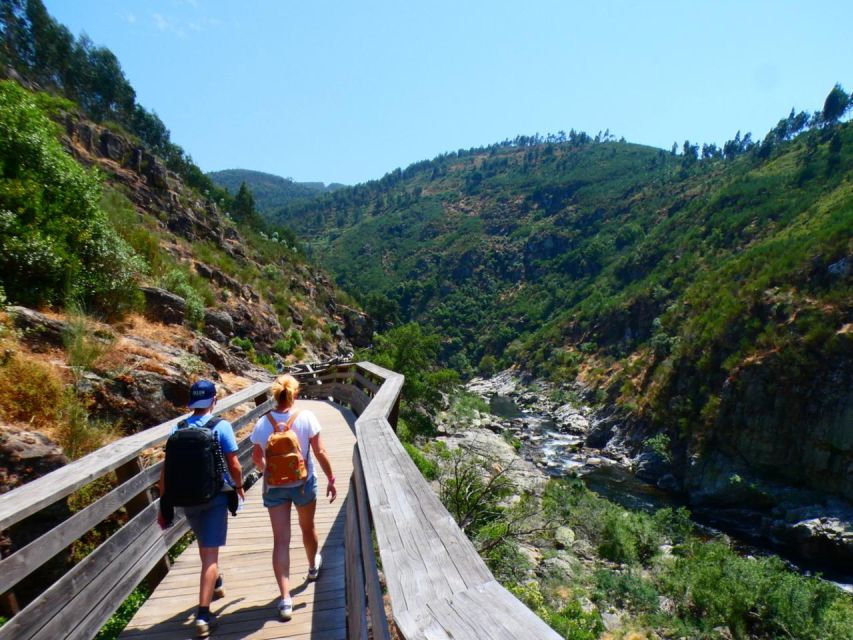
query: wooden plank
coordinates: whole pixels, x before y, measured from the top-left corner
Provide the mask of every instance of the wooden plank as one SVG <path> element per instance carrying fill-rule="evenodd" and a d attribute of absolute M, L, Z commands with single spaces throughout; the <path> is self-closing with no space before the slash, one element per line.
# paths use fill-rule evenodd
<path fill-rule="evenodd" d="M 404 381 L 404 376 L 387 370 L 370 363 L 359 363 L 358 368 L 380 377 L 384 382 L 375 395 L 372 401 L 362 417 L 366 419 L 374 419 L 378 418 L 387 419 L 392 412 L 401 392 Z"/>
<path fill-rule="evenodd" d="M 120 466 L 143 451 L 164 441 L 174 426 L 190 414 L 186 414 L 110 444 L 42 477 L 30 482 L 0 496 L 0 530 L 3 530 Z M 266 383 L 257 383 L 217 403 L 216 414 L 227 412 L 262 393 L 270 386 Z"/>
<path fill-rule="evenodd" d="M 140 513 L 50 587 L 4 625 L 0 629 L 0 640 L 30 638 L 50 619 L 68 610 L 68 607 L 58 608 L 58 603 L 66 604 L 87 585 L 103 572 L 120 568 L 123 562 L 132 562 L 133 558 L 125 558 L 123 554 L 126 548 L 149 529 L 155 518 L 156 504 L 151 504 L 147 509 Z M 168 540 L 176 540 L 189 529 L 184 517 L 176 518 L 175 524 L 163 534 Z"/>
<path fill-rule="evenodd" d="M 367 622 L 364 577 L 360 555 L 361 547 L 360 530 L 355 498 L 352 494 L 347 502 L 346 519 L 346 538 L 347 542 L 345 546 L 346 560 L 346 585 L 347 619 L 348 637 L 352 639 L 367 640 Z"/>
<path fill-rule="evenodd" d="M 355 418 L 350 411 L 330 402 L 299 399 L 299 407 L 313 411 L 321 424 L 324 442 L 340 487 L 337 500 L 330 505 L 324 494 L 324 479 L 320 470 L 320 491 L 315 520 L 324 561 L 318 582 L 300 582 L 307 573 L 308 566 L 297 524 L 292 525 L 291 552 L 291 586 L 295 606 L 294 619 L 287 623 L 278 622 L 275 606 L 278 591 L 270 563 L 272 537 L 267 510 L 262 506 L 261 485 L 257 484 L 248 491 L 243 509 L 236 518 L 229 516 L 228 544 L 220 550 L 219 565 L 225 577 L 226 598 L 213 602 L 213 610 L 220 616 L 215 638 L 280 638 L 284 637 L 341 638 L 346 637 L 345 600 L 345 508 L 349 501 L 352 454 L 355 443 L 353 428 Z M 129 640 L 153 640 L 192 637 L 192 617 L 197 599 L 199 562 L 195 543 L 178 559 L 166 578 L 134 617 L 121 638 Z"/>
<path fill-rule="evenodd" d="M 421 512 L 418 516 L 421 522 L 419 529 L 431 531 L 434 542 L 433 547 L 440 543 L 444 548 L 443 553 L 450 562 L 441 565 L 449 582 L 454 585 L 454 591 L 477 585 L 492 580 L 492 575 L 468 538 L 458 527 L 455 521 L 435 493 L 429 486 L 387 425 L 376 425 L 376 429 L 372 433 L 381 437 L 387 449 L 382 457 L 383 464 L 400 464 L 400 473 L 406 480 L 405 491 L 406 499 L 417 506 Z M 458 582 L 457 577 L 462 577 L 463 583 Z"/>
<path fill-rule="evenodd" d="M 379 389 L 382 385 L 373 382 L 366 377 L 360 372 L 356 372 L 353 377 L 354 381 L 361 389 L 369 391 L 370 395 L 374 395 Z"/>
<path fill-rule="evenodd" d="M 351 492 L 355 498 L 359 527 L 359 538 L 361 542 L 361 557 L 365 582 L 365 590 L 367 597 L 367 606 L 374 640 L 390 640 L 389 626 L 385 613 L 383 593 L 379 579 L 378 569 L 372 543 L 371 530 L 367 493 L 358 448 L 353 451 L 353 479 Z"/>
<path fill-rule="evenodd" d="M 301 387 L 299 393 L 302 398 L 322 398 L 331 397 L 340 390 L 340 385 L 337 383 L 325 383 L 318 385 L 313 385 Z"/>
<path fill-rule="evenodd" d="M 90 640 L 143 579 L 168 551 L 169 547 L 176 539 L 154 534 L 160 527 L 154 522 L 122 553 L 122 562 L 113 563 L 109 570 L 102 573 L 82 588 L 58 613 L 51 616 L 48 623 L 34 636 L 32 640 L 51 640 L 62 637 L 68 640 Z"/>
<path fill-rule="evenodd" d="M 160 463 L 124 483 L 48 532 L 6 558 L 0 560 L 0 592 L 6 592 L 21 580 L 91 529 L 105 518 L 123 506 L 128 499 L 139 494 L 149 488 L 159 476 Z"/>
<path fill-rule="evenodd" d="M 350 403 L 356 415 L 362 415 L 370 404 L 372 400 L 370 397 L 361 390 L 356 388 L 351 388 L 350 399 Z"/>

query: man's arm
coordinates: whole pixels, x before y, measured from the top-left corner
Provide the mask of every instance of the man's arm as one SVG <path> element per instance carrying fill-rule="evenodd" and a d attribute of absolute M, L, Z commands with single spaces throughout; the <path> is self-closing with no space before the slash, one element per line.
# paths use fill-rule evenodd
<path fill-rule="evenodd" d="M 238 458 L 237 452 L 233 452 L 225 455 L 226 463 L 237 493 L 242 498 L 244 498 L 244 492 L 242 484 L 242 468 Z"/>

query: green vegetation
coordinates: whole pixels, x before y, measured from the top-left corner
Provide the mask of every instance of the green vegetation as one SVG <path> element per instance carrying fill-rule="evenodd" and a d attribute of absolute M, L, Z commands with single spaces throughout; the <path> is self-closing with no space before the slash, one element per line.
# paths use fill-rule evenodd
<path fill-rule="evenodd" d="M 746 366 L 766 367 L 765 377 L 799 394 L 786 415 L 791 427 L 809 418 L 796 412 L 818 394 L 826 365 L 850 354 L 850 232 L 853 222 L 853 123 L 843 121 L 852 104 L 843 89 L 835 86 L 817 114 L 790 112 L 759 143 L 740 133 L 721 147 L 685 142 L 680 154 L 576 132 L 545 137 L 522 137 L 496 145 L 447 154 L 390 173 L 378 180 L 282 208 L 273 218 L 313 238 L 310 249 L 382 324 L 417 321 L 425 332 L 441 336 L 440 360 L 462 375 L 485 374 L 516 364 L 566 383 L 580 377 L 603 402 L 616 402 L 632 413 L 671 427 L 669 446 L 655 449 L 669 456 L 712 431 L 721 412 L 730 411 L 746 391 L 737 381 Z"/>
<path fill-rule="evenodd" d="M 190 276 L 186 270 L 178 268 L 174 268 L 162 276 L 158 282 L 159 286 L 183 298 L 186 302 L 185 317 L 188 324 L 197 328 L 203 324 L 205 307 L 202 297 L 190 281 Z M 204 282 L 199 277 L 199 281 Z"/>
<path fill-rule="evenodd" d="M 93 330 L 90 325 L 90 321 L 79 307 L 72 305 L 67 309 L 68 315 L 66 329 L 62 339 L 67 353 L 68 363 L 74 374 L 75 378 L 79 379 L 83 372 L 91 370 L 95 362 L 109 351 L 114 341 L 114 336 L 108 332 Z"/>
<path fill-rule="evenodd" d="M 694 535 L 687 510 L 662 509 L 653 515 L 627 511 L 589 491 L 579 479 L 550 480 L 541 499 L 528 495 L 512 505 L 503 499 L 515 491 L 488 461 L 467 454 L 429 446 L 425 449 L 440 468 L 441 499 L 481 552 L 498 579 L 565 638 L 598 638 L 603 628 L 598 612 L 613 606 L 622 611 L 622 629 L 642 633 L 654 630 L 663 637 L 724 638 L 726 632 L 735 638 L 853 638 L 853 600 L 828 582 L 792 573 L 779 558 L 742 558 L 722 541 L 707 541 Z M 534 543 L 548 560 L 534 569 L 537 578 L 531 579 L 530 566 L 517 549 L 526 540 Z M 570 536 L 555 534 L 556 527 L 570 528 Z M 597 609 L 583 609 L 582 601 L 595 602 Z M 599 549 L 598 559 L 590 555 L 589 548 Z"/>
<path fill-rule="evenodd" d="M 305 183 L 295 182 L 291 179 L 257 171 L 233 169 L 213 172 L 206 174 L 214 183 L 234 194 L 238 192 L 242 184 L 246 184 L 251 193 L 260 212 L 271 212 L 295 201 L 307 199 L 342 187 L 342 185 L 331 184 L 326 186 L 322 183 Z"/>
<path fill-rule="evenodd" d="M 83 401 L 76 396 L 71 386 L 66 387 L 54 368 L 35 360 L 25 359 L 19 356 L 12 356 L 0 365 L 0 417 L 10 422 L 26 423 L 33 429 L 54 433 L 59 445 L 70 459 L 76 459 L 104 445 L 118 436 L 118 430 L 116 426 L 91 421 Z"/>
<path fill-rule="evenodd" d="M 21 76 L 62 95 L 67 101 L 51 100 L 51 108 L 74 112 L 80 111 L 95 121 L 130 132 L 166 161 L 168 167 L 182 176 L 185 182 L 202 194 L 207 193 L 213 199 L 226 204 L 229 200 L 227 192 L 217 187 L 194 163 L 191 157 L 170 140 L 170 132 L 156 114 L 136 103 L 136 94 L 126 77 L 116 56 L 108 48 L 96 46 L 85 34 L 76 40 L 67 27 L 60 24 L 49 15 L 41 0 L 5 0 L 0 7 L 0 25 L 5 36 L 0 43 L 0 63 L 14 68 Z"/>
<path fill-rule="evenodd" d="M 56 138 L 55 125 L 41 112 L 29 93 L 11 81 L 0 82 L 0 200 L 0 280 L 10 301 L 31 306 L 75 301 L 106 313 L 117 314 L 132 308 L 136 302 L 136 281 L 144 270 L 144 263 L 116 233 L 99 207 L 100 189 L 97 173 L 85 170 L 64 151 Z"/>
<path fill-rule="evenodd" d="M 426 333 L 418 323 L 411 323 L 390 329 L 387 333 L 375 335 L 373 347 L 356 355 L 356 360 L 369 360 L 378 365 L 405 375 L 398 430 L 398 436 L 405 442 L 419 434 L 432 434 L 433 427 L 427 412 L 419 410 L 418 406 L 427 406 L 429 411 L 435 411 L 439 404 L 442 392 L 450 391 L 459 381 L 458 373 L 436 366 L 441 341 L 437 335 Z"/>

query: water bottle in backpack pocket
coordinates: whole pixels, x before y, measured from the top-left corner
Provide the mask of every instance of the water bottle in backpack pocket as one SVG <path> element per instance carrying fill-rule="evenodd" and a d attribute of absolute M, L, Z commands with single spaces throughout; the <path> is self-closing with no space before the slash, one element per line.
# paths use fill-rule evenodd
<path fill-rule="evenodd" d="M 213 429 L 221 420 L 214 418 L 202 426 L 191 425 L 184 420 L 178 424 L 177 428 L 169 437 L 166 443 L 165 470 L 165 483 L 166 493 L 172 505 L 185 507 L 206 504 L 223 489 L 225 467 L 218 435 Z"/>
<path fill-rule="evenodd" d="M 273 428 L 273 432 L 268 439 L 265 449 L 266 467 L 266 481 L 269 486 L 293 485 L 307 478 L 307 466 L 296 433 L 292 430 L 292 426 L 299 412 L 294 412 L 287 422 L 274 422 L 270 412 L 266 416 Z"/>

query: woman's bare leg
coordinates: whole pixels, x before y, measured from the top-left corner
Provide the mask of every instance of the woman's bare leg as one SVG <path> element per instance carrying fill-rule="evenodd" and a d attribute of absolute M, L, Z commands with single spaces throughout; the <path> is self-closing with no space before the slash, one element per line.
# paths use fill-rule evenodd
<path fill-rule="evenodd" d="M 289 578 L 290 564 L 289 547 L 291 539 L 291 502 L 287 501 L 280 505 L 268 509 L 272 527 L 274 540 L 272 558 L 273 569 L 281 594 L 281 598 L 290 598 L 289 585 Z"/>
<path fill-rule="evenodd" d="M 314 519 L 317 501 L 315 500 L 306 505 L 296 507 L 300 526 L 302 533 L 303 543 L 309 563 L 309 567 L 313 567 L 315 558 L 318 548 L 318 539 Z"/>

